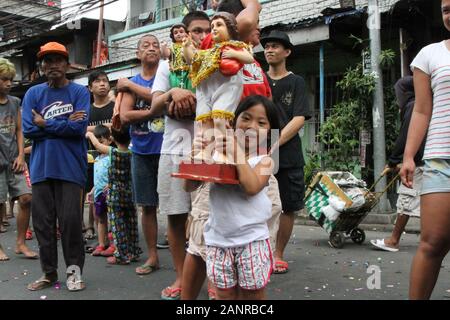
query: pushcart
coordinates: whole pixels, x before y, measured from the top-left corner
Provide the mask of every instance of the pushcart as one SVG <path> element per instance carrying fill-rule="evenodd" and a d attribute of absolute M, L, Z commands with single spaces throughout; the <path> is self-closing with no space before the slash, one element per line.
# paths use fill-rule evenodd
<path fill-rule="evenodd" d="M 343 248 L 346 239 L 350 239 L 357 244 L 362 244 L 365 240 L 366 236 L 364 231 L 358 227 L 361 222 L 378 203 L 383 194 L 389 189 L 398 178 L 398 174 L 390 181 L 382 192 L 373 192 L 374 188 L 381 180 L 386 175 L 387 171 L 384 171 L 374 184 L 368 189 L 360 185 L 365 200 L 364 205 L 356 209 L 352 207 L 353 203 L 351 199 L 335 181 L 341 177 L 349 177 L 358 181 L 350 172 L 319 172 L 308 187 L 305 196 L 305 206 L 309 216 L 319 224 L 329 235 L 329 244 L 334 248 Z M 324 207 L 329 205 L 329 197 L 332 195 L 336 196 L 342 201 L 346 203 L 343 211 L 336 220 L 331 220 L 326 217 L 322 210 Z"/>

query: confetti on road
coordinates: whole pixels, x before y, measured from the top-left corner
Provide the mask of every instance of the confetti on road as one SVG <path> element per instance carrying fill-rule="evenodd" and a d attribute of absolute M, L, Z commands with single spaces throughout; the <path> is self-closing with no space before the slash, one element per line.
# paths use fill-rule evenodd
<path fill-rule="evenodd" d="M 41 301 L 42 300 L 46 300 L 47 298 L 47 296 L 43 295 L 44 296 L 40 296 Z"/>

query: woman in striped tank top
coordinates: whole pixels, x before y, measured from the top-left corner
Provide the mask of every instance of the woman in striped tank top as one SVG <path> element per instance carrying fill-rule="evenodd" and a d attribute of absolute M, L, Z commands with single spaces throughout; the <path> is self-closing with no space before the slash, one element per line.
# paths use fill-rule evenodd
<path fill-rule="evenodd" d="M 410 299 L 429 299 L 431 295 L 438 277 L 442 261 L 450 249 L 450 104 L 450 39 L 429 45 L 422 49 L 414 60 L 411 65 L 414 75 L 414 84 L 416 95 L 416 103 L 409 130 L 407 144 L 405 149 L 403 166 L 401 171 L 402 183 L 408 187 L 412 187 L 415 166 L 414 157 L 424 137 L 426 136 L 426 145 L 424 155 L 425 164 L 421 194 L 421 210 L 422 214 L 421 227 L 421 241 L 413 261 L 410 279 L 410 286 L 409 295 Z M 441 0 L 442 15 L 445 28 L 450 31 L 450 0 Z"/>

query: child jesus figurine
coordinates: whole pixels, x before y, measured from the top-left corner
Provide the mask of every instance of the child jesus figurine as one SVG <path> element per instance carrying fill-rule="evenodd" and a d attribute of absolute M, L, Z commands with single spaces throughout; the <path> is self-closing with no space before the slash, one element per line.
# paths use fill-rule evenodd
<path fill-rule="evenodd" d="M 234 16 L 226 12 L 218 12 L 213 17 L 211 21 L 212 36 L 215 44 L 211 49 L 203 50 L 195 50 L 190 37 L 186 37 L 183 43 L 184 56 L 187 63 L 192 64 L 189 74 L 193 87 L 196 87 L 196 97 L 197 101 L 196 114 L 196 121 L 200 124 L 198 127 L 199 131 L 194 139 L 192 155 L 195 160 L 212 161 L 212 155 L 207 153 L 202 147 L 212 141 L 212 137 L 206 137 L 209 130 L 213 129 L 215 151 L 218 151 L 217 146 L 224 146 L 227 125 L 234 117 L 234 112 L 240 100 L 243 89 L 243 82 L 242 69 L 243 65 L 253 63 L 254 59 L 249 46 L 238 40 L 237 22 Z M 228 164 L 234 164 L 234 160 L 227 157 L 224 151 L 214 153 L 214 162 Z"/>
<path fill-rule="evenodd" d="M 187 35 L 187 30 L 185 25 L 180 23 L 172 26 L 170 30 L 170 37 L 173 43 L 169 48 L 166 43 L 162 43 L 161 49 L 162 59 L 169 59 L 170 76 L 169 76 L 170 86 L 179 88 L 186 89 L 193 91 L 192 87 L 191 82 L 188 75 L 189 73 L 189 65 L 185 61 L 183 53 L 183 41 Z"/>

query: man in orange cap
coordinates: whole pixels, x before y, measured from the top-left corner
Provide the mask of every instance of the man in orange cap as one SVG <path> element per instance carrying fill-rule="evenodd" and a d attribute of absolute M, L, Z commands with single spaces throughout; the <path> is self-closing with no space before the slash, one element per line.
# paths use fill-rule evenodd
<path fill-rule="evenodd" d="M 88 90 L 84 87 L 69 81 L 65 76 L 69 66 L 67 49 L 60 43 L 50 42 L 41 47 L 37 56 L 48 81 L 30 88 L 25 95 L 23 102 L 23 126 L 24 136 L 33 140 L 30 162 L 30 170 L 33 196 L 32 205 L 33 224 L 39 246 L 41 265 L 44 275 L 36 281 L 28 285 L 28 289 L 33 291 L 51 287 L 58 279 L 57 243 L 56 226 L 58 220 L 61 236 L 63 253 L 67 268 L 67 288 L 71 291 L 83 290 L 85 286 L 81 278 L 85 258 L 82 231 L 82 190 L 87 180 L 87 148 L 84 136 L 87 128 L 90 99 Z"/>

